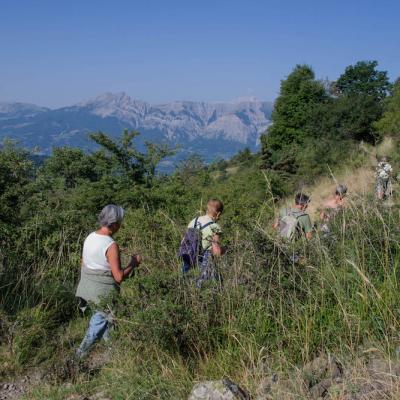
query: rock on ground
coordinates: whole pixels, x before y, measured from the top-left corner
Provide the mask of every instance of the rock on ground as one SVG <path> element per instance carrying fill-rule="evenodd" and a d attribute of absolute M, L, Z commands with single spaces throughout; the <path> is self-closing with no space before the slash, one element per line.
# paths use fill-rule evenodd
<path fill-rule="evenodd" d="M 284 377 L 277 374 L 266 375 L 262 381 L 257 391 L 257 400 L 297 400 L 301 399 L 320 400 L 400 400 L 400 360 L 387 360 L 378 354 L 365 359 L 352 360 L 345 368 L 334 355 L 322 354 L 299 369 L 293 371 L 288 376 Z"/>
<path fill-rule="evenodd" d="M 0 382 L 0 400 L 17 400 L 21 398 L 27 391 L 31 387 L 35 386 L 40 382 L 41 378 L 41 372 L 37 371 L 31 371 L 28 375 L 21 376 L 15 379 L 11 382 L 3 381 L 5 382 Z"/>
<path fill-rule="evenodd" d="M 235 398 L 234 394 L 228 389 L 224 385 L 222 381 L 206 381 L 195 385 L 190 394 L 188 400 L 234 400 Z"/>

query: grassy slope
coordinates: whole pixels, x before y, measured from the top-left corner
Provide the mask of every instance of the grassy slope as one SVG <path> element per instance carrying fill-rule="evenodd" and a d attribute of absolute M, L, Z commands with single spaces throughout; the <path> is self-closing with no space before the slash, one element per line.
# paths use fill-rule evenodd
<path fill-rule="evenodd" d="M 255 392 L 260 383 L 273 371 L 294 379 L 293 371 L 322 351 L 334 351 L 344 364 L 362 363 L 361 352 L 373 348 L 388 359 L 396 346 L 399 327 L 397 307 L 400 298 L 397 281 L 399 217 L 397 207 L 383 208 L 372 203 L 374 151 L 370 151 L 367 165 L 353 169 L 344 169 L 335 174 L 337 181 L 346 183 L 353 194 L 350 209 L 334 227 L 337 240 L 325 242 L 317 240 L 296 250 L 302 255 L 300 265 L 292 265 L 288 260 L 289 249 L 271 236 L 268 229 L 262 234 L 254 222 L 248 227 L 234 228 L 244 217 L 236 217 L 236 210 L 230 210 L 225 222 L 231 235 L 230 252 L 220 266 L 225 279 L 223 287 L 211 287 L 199 292 L 179 278 L 174 253 L 180 234 L 180 227 L 171 228 L 170 217 L 163 212 L 152 217 L 140 212 L 128 213 L 125 233 L 120 239 L 142 249 L 148 262 L 137 278 L 124 284 L 112 357 L 104 364 L 105 347 L 101 343 L 95 350 L 88 367 L 65 372 L 65 364 L 72 348 L 78 344 L 88 321 L 80 318 L 55 331 L 58 347 L 50 368 L 55 371 L 49 384 L 35 389 L 27 398 L 65 399 L 71 393 L 91 394 L 103 392 L 113 399 L 184 399 L 195 381 L 206 379 L 219 379 L 225 374 Z M 331 191 L 335 178 L 323 178 L 314 186 L 309 188 L 313 201 L 313 213 Z M 246 186 L 231 194 L 224 183 L 216 189 L 233 203 L 235 198 L 243 197 L 242 206 L 256 197 L 246 197 Z M 281 399 L 306 396 L 302 388 L 296 384 L 274 398 Z M 261 221 L 263 207 L 254 211 L 249 207 L 244 216 Z M 378 151 L 392 152 L 392 144 L 386 141 Z M 240 171 L 230 169 L 231 178 L 241 182 Z M 143 230 L 148 221 L 153 230 Z M 101 369 L 93 368 L 100 358 Z M 127 232 L 147 232 L 132 236 Z M 72 380 L 73 386 L 61 385 Z M 266 199 L 265 209 L 271 205 Z M 334 399 L 342 399 L 340 392 Z M 259 227 L 270 225 L 262 222 Z"/>
<path fill-rule="evenodd" d="M 326 176 L 319 178 L 317 182 L 311 186 L 304 188 L 304 192 L 310 195 L 312 199 L 309 209 L 311 216 L 316 220 L 319 214 L 318 212 L 322 207 L 324 202 L 332 196 L 334 189 L 337 184 L 345 184 L 349 190 L 349 198 L 354 201 L 358 199 L 364 199 L 372 195 L 375 188 L 375 172 L 377 157 L 384 155 L 389 155 L 394 152 L 394 141 L 390 138 L 386 138 L 383 142 L 376 147 L 364 144 L 360 144 L 360 152 L 365 153 L 362 166 L 354 165 L 351 160 L 344 160 L 343 167 L 334 172 L 331 172 L 330 176 Z M 290 197 L 283 202 L 288 203 L 293 200 Z"/>

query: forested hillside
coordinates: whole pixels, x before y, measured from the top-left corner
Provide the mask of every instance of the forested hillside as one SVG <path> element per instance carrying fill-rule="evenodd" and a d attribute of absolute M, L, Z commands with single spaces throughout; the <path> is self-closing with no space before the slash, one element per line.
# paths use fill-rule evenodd
<path fill-rule="evenodd" d="M 207 165 L 196 155 L 180 163 L 171 175 L 157 175 L 157 165 L 175 150 L 149 142 L 144 150 L 134 146 L 139 132 L 123 132 L 118 140 L 98 131 L 90 136 L 100 149 L 90 153 L 74 147 L 55 148 L 41 166 L 34 163 L 30 154 L 14 142 L 4 142 L 0 152 L 0 382 L 13 382 L 22 392 L 13 391 L 8 398 L 47 399 L 167 399 L 186 399 L 195 383 L 229 377 L 258 399 L 288 399 L 303 398 L 356 399 L 369 383 L 381 398 L 400 398 L 400 387 L 395 369 L 400 366 L 396 353 L 399 343 L 399 206 L 396 186 L 390 202 L 375 201 L 373 173 L 375 157 L 388 156 L 397 176 L 400 166 L 400 81 L 392 82 L 374 61 L 350 65 L 334 83 L 317 80 L 311 67 L 299 64 L 283 82 L 272 116 L 272 125 L 262 137 L 262 150 L 257 155 L 246 149 L 229 160 L 220 160 Z M 87 328 L 88 318 L 80 315 L 74 295 L 79 276 L 83 239 L 96 228 L 96 218 L 103 206 L 110 203 L 120 204 L 127 210 L 124 223 L 116 238 L 122 249 L 124 263 L 132 253 L 142 253 L 143 260 L 134 277 L 124 282 L 114 310 L 117 325 L 109 344 L 99 343 L 87 361 L 78 363 L 73 356 Z M 203 212 L 208 198 L 219 197 L 226 205 L 221 221 L 227 253 L 218 262 L 224 283 L 210 281 L 200 289 L 194 286 L 197 270 L 183 278 L 177 251 L 188 221 Z M 312 240 L 287 243 L 278 238 L 271 225 L 279 207 L 300 190 L 312 193 L 313 217 L 316 231 Z M 326 239 L 319 235 L 318 205 L 342 178 L 349 187 L 348 207 L 332 222 L 332 235 Z M 306 372 L 304 364 L 332 353 L 341 372 L 324 390 L 316 391 L 324 377 Z M 378 387 L 370 366 L 371 360 L 385 366 Z M 293 262 L 292 252 L 296 251 L 300 261 Z M 360 185 L 364 170 L 368 178 Z"/>

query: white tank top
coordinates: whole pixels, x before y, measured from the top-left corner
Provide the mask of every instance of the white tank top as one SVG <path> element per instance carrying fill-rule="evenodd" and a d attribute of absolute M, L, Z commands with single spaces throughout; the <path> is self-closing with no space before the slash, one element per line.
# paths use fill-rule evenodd
<path fill-rule="evenodd" d="M 87 237 L 84 243 L 82 257 L 83 262 L 83 266 L 95 270 L 109 271 L 111 268 L 108 262 L 106 257 L 106 253 L 108 249 L 115 241 L 109 236 L 105 235 L 101 235 L 95 232 L 91 232 Z"/>

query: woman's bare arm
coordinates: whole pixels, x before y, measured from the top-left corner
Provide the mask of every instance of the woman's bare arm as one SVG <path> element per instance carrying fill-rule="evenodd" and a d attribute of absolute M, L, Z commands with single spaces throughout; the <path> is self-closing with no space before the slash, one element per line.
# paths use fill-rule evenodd
<path fill-rule="evenodd" d="M 124 269 L 121 268 L 120 253 L 118 245 L 114 242 L 108 249 L 106 253 L 107 260 L 110 265 L 112 274 L 115 281 L 119 284 L 127 277 L 129 276 L 135 267 L 137 265 L 140 263 L 141 259 L 137 263 L 133 262 L 133 257 L 128 266 Z"/>
<path fill-rule="evenodd" d="M 221 246 L 220 243 L 220 236 L 218 235 L 214 235 L 212 239 L 212 248 L 211 248 L 213 256 L 220 256 L 226 253 L 226 249 Z"/>

